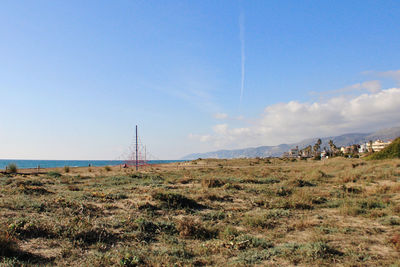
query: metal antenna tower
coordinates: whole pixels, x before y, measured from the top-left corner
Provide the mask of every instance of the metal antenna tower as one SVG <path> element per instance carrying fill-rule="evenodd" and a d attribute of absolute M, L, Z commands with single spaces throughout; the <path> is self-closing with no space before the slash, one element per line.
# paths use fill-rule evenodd
<path fill-rule="evenodd" d="M 138 169 L 138 127 L 136 124 L 136 160 L 135 164 L 136 168 L 136 172 Z"/>
<path fill-rule="evenodd" d="M 133 137 L 133 141 L 129 147 L 128 146 L 128 151 L 120 156 L 125 161 L 124 166 L 126 167 L 130 166 L 136 168 L 134 169 L 139 170 L 140 167 L 144 167 L 148 165 L 148 158 L 153 158 L 157 160 L 157 157 L 151 155 L 147 149 L 146 145 L 143 144 L 141 139 L 138 133 L 138 125 L 136 125 L 135 128 L 135 136 Z"/>

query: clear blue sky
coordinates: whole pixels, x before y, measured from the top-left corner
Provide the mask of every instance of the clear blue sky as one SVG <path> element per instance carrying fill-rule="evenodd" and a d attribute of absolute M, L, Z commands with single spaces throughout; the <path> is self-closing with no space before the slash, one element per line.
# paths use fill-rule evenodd
<path fill-rule="evenodd" d="M 175 159 L 189 153 L 261 145 L 273 145 L 309 137 L 356 131 L 365 131 L 400 125 L 396 113 L 399 79 L 400 1 L 100 1 L 38 1 L 2 1 L 0 11 L 0 158 L 59 159 L 117 159 L 124 153 L 134 138 L 134 126 L 138 123 L 141 138 L 153 155 L 161 159 Z M 368 119 L 360 115 L 364 109 L 369 111 Z M 334 115 L 349 107 L 349 111 L 339 116 Z M 360 107 L 360 103 L 369 103 L 368 108 Z M 240 87 L 244 71 L 244 88 Z M 384 103 L 382 99 L 391 99 L 391 103 Z M 308 123 L 321 114 L 319 120 Z M 352 119 L 345 117 L 350 111 Z M 241 88 L 244 96 L 240 101 Z M 382 123 L 382 117 L 389 118 Z"/>

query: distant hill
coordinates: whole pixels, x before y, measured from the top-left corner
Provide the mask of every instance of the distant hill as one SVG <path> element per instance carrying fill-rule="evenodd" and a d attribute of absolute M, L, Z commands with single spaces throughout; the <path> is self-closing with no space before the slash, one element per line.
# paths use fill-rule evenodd
<path fill-rule="evenodd" d="M 243 158 L 266 157 L 276 157 L 280 156 L 291 148 L 298 146 L 299 148 L 303 148 L 309 145 L 315 145 L 317 138 L 310 138 L 297 143 L 289 144 L 282 144 L 275 146 L 264 146 L 231 150 L 220 150 L 212 152 L 190 154 L 182 158 L 184 160 L 191 160 L 199 158 L 222 158 L 226 159 L 235 158 Z M 400 136 L 400 127 L 395 127 L 393 128 L 385 129 L 372 133 L 353 133 L 337 136 L 333 136 L 321 138 L 322 143 L 320 148 L 329 147 L 328 143 L 331 139 L 337 147 L 355 144 L 359 144 L 378 139 L 385 140 L 394 139 Z"/>
<path fill-rule="evenodd" d="M 371 160 L 378 159 L 387 159 L 400 158 L 400 137 L 396 139 L 389 145 L 382 150 L 371 155 L 366 158 L 368 159 L 373 159 Z"/>

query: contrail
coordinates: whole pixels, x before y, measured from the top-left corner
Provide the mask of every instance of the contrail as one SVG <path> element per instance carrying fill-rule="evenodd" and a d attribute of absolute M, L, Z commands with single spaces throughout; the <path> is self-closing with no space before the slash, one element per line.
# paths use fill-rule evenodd
<path fill-rule="evenodd" d="M 240 105 L 242 102 L 244 88 L 245 72 L 245 38 L 244 15 L 242 11 L 239 17 L 240 40 L 241 44 L 241 82 L 240 101 Z"/>

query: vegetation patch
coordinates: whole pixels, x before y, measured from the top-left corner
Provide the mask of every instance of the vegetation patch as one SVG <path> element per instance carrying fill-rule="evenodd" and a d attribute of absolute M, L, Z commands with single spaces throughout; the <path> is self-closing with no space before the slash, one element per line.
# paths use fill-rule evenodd
<path fill-rule="evenodd" d="M 57 235 L 51 230 L 51 227 L 47 225 L 44 225 L 38 221 L 31 220 L 25 219 L 20 219 L 15 222 L 9 225 L 9 231 L 14 234 L 21 237 L 28 238 L 35 238 L 40 237 L 49 238 L 53 238 Z"/>
<path fill-rule="evenodd" d="M 0 230 L 0 257 L 11 257 L 15 255 L 18 248 L 16 240 L 6 231 L 2 230 Z"/>
<path fill-rule="evenodd" d="M 172 209 L 183 209 L 187 208 L 192 209 L 200 209 L 205 207 L 194 200 L 192 199 L 179 194 L 167 192 L 157 192 L 152 195 L 152 198 L 161 202 L 161 203 L 165 208 Z"/>
<path fill-rule="evenodd" d="M 91 167 L 91 174 L 87 168 L 72 168 L 73 175 L 67 174 L 61 169 L 63 176 L 55 179 L 43 173 L 38 175 L 35 170 L 24 170 L 17 175 L 6 173 L 0 179 L 0 266 L 44 266 L 48 265 L 77 266 L 261 266 L 269 265 L 286 266 L 323 266 L 343 264 L 350 266 L 395 266 L 399 262 L 397 256 L 400 250 L 400 237 L 397 233 L 400 223 L 400 187 L 398 183 L 400 176 L 400 160 L 370 161 L 359 159 L 334 157 L 320 162 L 310 160 L 293 162 L 274 158 L 264 159 L 235 159 L 229 160 L 207 159 L 199 160 L 195 166 L 190 162 L 144 167 L 137 173 L 133 167 L 119 168 Z M 213 177 L 208 181 L 201 181 L 207 177 Z"/>
<path fill-rule="evenodd" d="M 203 178 L 201 182 L 202 186 L 206 188 L 211 188 L 220 187 L 224 185 L 225 183 L 224 181 L 220 179 L 210 178 Z"/>
<path fill-rule="evenodd" d="M 7 165 L 6 169 L 8 173 L 15 174 L 18 172 L 18 168 L 16 164 L 15 163 L 11 163 Z"/>
<path fill-rule="evenodd" d="M 295 186 L 300 187 L 311 187 L 316 186 L 316 185 L 308 181 L 300 179 L 299 179 L 295 181 Z"/>
<path fill-rule="evenodd" d="M 59 178 L 63 175 L 62 174 L 56 171 L 51 171 L 47 173 L 47 177 L 48 176 L 52 178 Z"/>
<path fill-rule="evenodd" d="M 18 187 L 19 191 L 27 195 L 43 195 L 52 194 L 54 193 L 49 191 L 43 187 L 39 186 L 26 186 L 22 185 Z"/>
<path fill-rule="evenodd" d="M 365 159 L 374 160 L 391 159 L 400 158 L 400 137 L 398 138 L 397 138 L 390 144 L 382 150 L 378 152 L 372 154 Z"/>
<path fill-rule="evenodd" d="M 204 227 L 201 223 L 196 221 L 192 218 L 188 217 L 178 221 L 177 225 L 177 229 L 179 233 L 180 236 L 187 238 L 201 239 L 204 240 L 214 238 L 218 236 L 218 231 L 219 230 L 208 227 Z"/>

